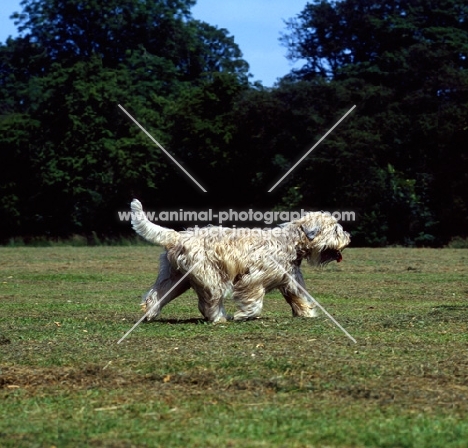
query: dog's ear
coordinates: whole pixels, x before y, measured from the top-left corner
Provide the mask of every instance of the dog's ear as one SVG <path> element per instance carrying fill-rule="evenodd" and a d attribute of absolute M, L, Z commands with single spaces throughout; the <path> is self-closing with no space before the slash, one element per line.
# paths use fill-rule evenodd
<path fill-rule="evenodd" d="M 320 229 L 318 226 L 315 226 L 311 228 L 307 228 L 306 226 L 302 225 L 301 227 L 304 232 L 309 240 L 313 240 L 315 238 L 318 233 Z"/>

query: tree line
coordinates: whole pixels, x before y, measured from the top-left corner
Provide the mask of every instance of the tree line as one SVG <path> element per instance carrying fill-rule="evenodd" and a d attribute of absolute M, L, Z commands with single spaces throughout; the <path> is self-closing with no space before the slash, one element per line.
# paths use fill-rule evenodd
<path fill-rule="evenodd" d="M 281 38 L 291 59 L 305 60 L 303 68 L 293 70 L 270 89 L 251 81 L 248 64 L 229 32 L 192 18 L 190 10 L 195 0 L 108 0 L 22 0 L 23 11 L 12 16 L 21 34 L 0 44 L 0 241 L 6 243 L 13 238 L 65 238 L 77 234 L 109 239 L 131 234 L 128 223 L 119 222 L 116 211 L 127 210 L 131 198 L 137 197 L 152 210 L 254 208 L 258 210 L 314 209 L 356 211 L 356 221 L 344 224 L 353 234 L 353 244 L 376 246 L 392 244 L 437 246 L 467 235 L 468 193 L 467 119 L 468 115 L 468 4 L 453 0 L 317 0 L 307 3 L 297 16 L 288 20 Z M 117 107 L 121 103 L 208 191 L 204 193 Z M 270 194 L 269 190 L 331 126 L 355 103 L 356 109 Z"/>

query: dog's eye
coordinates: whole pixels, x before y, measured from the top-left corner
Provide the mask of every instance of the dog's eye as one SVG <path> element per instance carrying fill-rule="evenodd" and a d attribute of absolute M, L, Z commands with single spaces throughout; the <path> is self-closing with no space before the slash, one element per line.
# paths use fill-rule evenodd
<path fill-rule="evenodd" d="M 302 225 L 302 229 L 306 234 L 306 235 L 309 240 L 313 240 L 315 238 L 319 231 L 320 230 L 319 227 L 314 227 L 311 229 L 306 228 L 303 226 Z"/>

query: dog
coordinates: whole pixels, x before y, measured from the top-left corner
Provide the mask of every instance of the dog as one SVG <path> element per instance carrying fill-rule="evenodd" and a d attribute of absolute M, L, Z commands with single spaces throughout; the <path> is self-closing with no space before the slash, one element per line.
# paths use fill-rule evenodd
<path fill-rule="evenodd" d="M 313 317 L 317 315 L 316 304 L 304 293 L 305 283 L 300 269 L 301 261 L 306 260 L 310 265 L 321 266 L 333 261 L 341 262 L 342 258 L 341 252 L 350 242 L 350 236 L 330 213 L 310 212 L 298 219 L 271 229 L 233 229 L 220 226 L 210 226 L 178 232 L 155 224 L 147 219 L 140 201 L 134 199 L 131 204 L 133 230 L 147 241 L 165 247 L 166 251 L 161 255 L 159 274 L 153 286 L 143 298 L 142 307 L 148 321 L 155 319 L 166 305 L 192 287 L 198 296 L 198 307 L 205 320 L 216 323 L 228 320 L 223 301 L 232 296 L 237 308 L 232 319 L 241 321 L 258 317 L 262 311 L 264 295 L 277 287 L 291 307 L 293 316 Z"/>

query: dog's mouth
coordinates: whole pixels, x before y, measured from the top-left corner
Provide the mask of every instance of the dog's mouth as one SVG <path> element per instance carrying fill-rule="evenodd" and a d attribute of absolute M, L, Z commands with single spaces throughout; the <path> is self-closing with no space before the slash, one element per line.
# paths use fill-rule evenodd
<path fill-rule="evenodd" d="M 322 264 L 326 264 L 332 261 L 337 261 L 338 263 L 342 261 L 343 257 L 342 256 L 341 251 L 334 249 L 326 249 L 321 252 L 321 258 L 320 263 Z"/>

